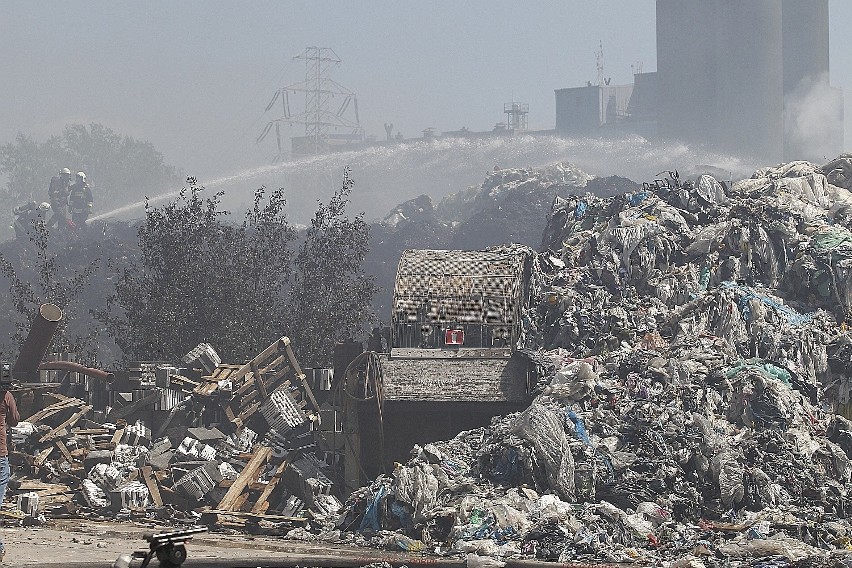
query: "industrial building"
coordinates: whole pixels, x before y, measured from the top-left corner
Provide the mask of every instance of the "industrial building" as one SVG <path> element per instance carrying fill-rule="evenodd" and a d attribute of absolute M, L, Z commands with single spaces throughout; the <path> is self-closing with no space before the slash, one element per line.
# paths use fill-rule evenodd
<path fill-rule="evenodd" d="M 634 133 L 650 138 L 676 140 L 722 152 L 751 157 L 766 162 L 796 159 L 818 159 L 839 153 L 843 144 L 843 93 L 829 85 L 829 0 L 656 0 L 657 73 L 634 73 L 634 85 L 612 86 L 606 83 L 556 90 L 556 131 L 564 135 L 581 136 Z"/>

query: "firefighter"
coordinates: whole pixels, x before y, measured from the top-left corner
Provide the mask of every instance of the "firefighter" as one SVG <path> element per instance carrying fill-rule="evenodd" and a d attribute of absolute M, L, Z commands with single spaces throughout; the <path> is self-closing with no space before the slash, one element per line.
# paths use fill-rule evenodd
<path fill-rule="evenodd" d="M 84 172 L 78 172 L 76 175 L 76 182 L 71 186 L 68 199 L 68 203 L 74 225 L 78 227 L 84 226 L 92 210 L 93 200 L 91 189 L 86 180 L 86 176 Z"/>
<path fill-rule="evenodd" d="M 67 224 L 67 204 L 72 182 L 71 173 L 69 168 L 63 168 L 58 175 L 51 179 L 48 191 L 50 203 L 53 214 L 46 226 L 51 227 L 56 223 L 60 230 L 64 230 Z"/>
<path fill-rule="evenodd" d="M 28 231 L 36 223 L 40 221 L 44 222 L 49 214 L 51 207 L 49 203 L 45 202 L 38 204 L 33 201 L 21 205 L 12 210 L 15 216 L 14 227 L 16 238 L 18 240 L 26 240 L 29 238 Z"/>

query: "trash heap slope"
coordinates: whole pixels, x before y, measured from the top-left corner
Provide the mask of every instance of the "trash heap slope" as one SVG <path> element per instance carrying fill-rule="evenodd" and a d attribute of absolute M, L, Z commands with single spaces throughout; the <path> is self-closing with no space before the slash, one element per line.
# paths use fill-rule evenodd
<path fill-rule="evenodd" d="M 489 172 L 482 184 L 447 196 L 436 205 L 426 194 L 399 204 L 380 222 L 372 224 L 370 246 L 365 265 L 379 287 L 373 306 L 378 314 L 388 314 L 391 309 L 391 299 L 398 261 L 403 251 L 412 248 L 473 250 L 511 242 L 537 246 L 555 196 L 567 196 L 586 186 L 588 191 L 609 190 L 615 185 L 633 183 L 622 178 L 593 178 L 569 163 L 558 163 L 546 167 L 502 169 Z"/>
<path fill-rule="evenodd" d="M 546 559 L 660 563 L 674 561 L 680 566 L 749 565 L 758 558 L 772 558 L 778 567 L 805 559 L 844 557 L 852 539 L 850 484 L 852 473 L 852 424 L 834 411 L 847 412 L 852 351 L 849 333 L 852 239 L 849 214 L 852 156 L 845 155 L 823 167 L 801 161 L 761 170 L 728 188 L 707 175 L 683 184 L 675 175 L 643 185 L 641 190 L 606 199 L 588 195 L 557 199 L 543 237 L 533 308 L 525 315 L 526 351 L 543 373 L 532 404 L 523 412 L 494 419 L 489 427 L 465 432 L 451 440 L 414 448 L 411 461 L 351 495 L 336 527 L 344 532 L 326 532 L 324 536 L 394 548 Z"/>

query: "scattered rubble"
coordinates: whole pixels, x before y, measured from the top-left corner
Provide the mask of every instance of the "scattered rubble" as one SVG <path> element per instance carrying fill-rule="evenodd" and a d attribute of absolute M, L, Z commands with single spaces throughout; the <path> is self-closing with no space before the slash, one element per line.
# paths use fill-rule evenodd
<path fill-rule="evenodd" d="M 223 365 L 211 345 L 201 344 L 184 357 L 180 366 L 141 364 L 128 372 L 112 374 L 66 362 L 46 363 L 41 368 L 83 373 L 81 399 L 34 387 L 18 393 L 22 415 L 30 415 L 11 430 L 15 451 L 10 455 L 19 472 L 10 484 L 10 493 L 17 495 L 18 514 L 37 519 L 66 517 L 160 519 L 284 532 L 341 506 L 330 493 L 330 483 L 324 472 L 326 465 L 315 458 L 315 433 L 319 428 L 319 406 L 285 336 L 244 365 Z"/>
<path fill-rule="evenodd" d="M 844 155 L 823 167 L 801 161 L 765 169 L 729 187 L 706 175 L 685 183 L 674 173 L 632 192 L 607 199 L 589 195 L 556 200 L 539 256 L 533 309 L 525 317 L 524 351 L 536 362 L 543 378 L 527 411 L 494 419 L 489 427 L 463 432 L 451 440 L 414 448 L 411 461 L 350 495 L 338 523 L 326 526 L 326 536 L 384 548 L 560 561 L 629 562 L 670 566 L 813 566 L 852 562 L 851 486 L 852 423 L 842 415 L 850 416 L 852 227 L 849 214 L 852 197 L 852 155 Z"/>

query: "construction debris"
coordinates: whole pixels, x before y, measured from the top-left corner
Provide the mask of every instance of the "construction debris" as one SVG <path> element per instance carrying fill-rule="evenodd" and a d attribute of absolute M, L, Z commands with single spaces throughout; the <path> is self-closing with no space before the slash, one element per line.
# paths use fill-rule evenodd
<path fill-rule="evenodd" d="M 676 172 L 630 193 L 606 199 L 589 195 L 556 200 L 538 260 L 534 308 L 524 315 L 523 349 L 538 366 L 542 378 L 526 411 L 494 419 L 489 427 L 463 432 L 452 440 L 415 447 L 411 461 L 350 495 L 340 519 L 326 525 L 323 537 L 387 548 L 559 561 L 624 562 L 674 566 L 772 566 L 849 564 L 852 560 L 850 482 L 852 474 L 852 424 L 849 420 L 852 360 L 852 226 L 850 222 L 852 155 L 845 155 L 823 167 L 801 161 L 757 171 L 753 177 L 727 187 L 708 175 L 682 183 Z"/>
<path fill-rule="evenodd" d="M 142 364 L 126 373 L 113 375 L 74 364 L 44 364 L 42 368 L 84 373 L 70 382 L 80 382 L 86 387 L 84 399 L 47 391 L 17 393 L 29 409 L 29 417 L 12 429 L 12 460 L 25 475 L 13 478 L 9 491 L 17 496 L 18 508 L 24 515 L 54 518 L 81 515 L 92 517 L 143 518 L 149 517 L 252 528 L 261 523 L 280 532 L 306 523 L 315 511 L 320 517 L 341 506 L 329 503 L 330 482 L 312 452 L 317 448 L 312 433 L 319 420 L 319 408 L 287 338 L 283 337 L 249 362 L 240 366 L 222 364 L 213 347 L 203 343 L 183 357 L 182 366 Z"/>

